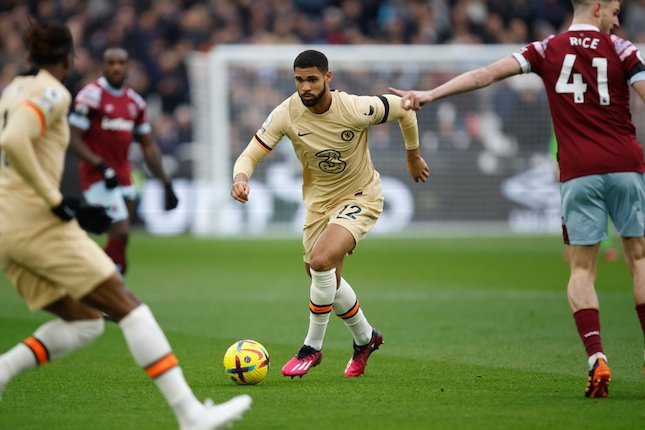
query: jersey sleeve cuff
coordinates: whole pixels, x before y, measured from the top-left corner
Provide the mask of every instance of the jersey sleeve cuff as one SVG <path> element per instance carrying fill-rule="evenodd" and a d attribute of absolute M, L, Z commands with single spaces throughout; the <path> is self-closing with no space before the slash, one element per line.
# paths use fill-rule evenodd
<path fill-rule="evenodd" d="M 531 71 L 530 63 L 528 62 L 524 56 L 518 53 L 513 53 L 512 55 L 519 64 L 521 69 L 522 73 L 530 73 Z"/>
<path fill-rule="evenodd" d="M 68 118 L 68 121 L 70 125 L 82 130 L 88 130 L 90 127 L 90 122 L 89 118 L 73 113 L 71 113 Z"/>
<path fill-rule="evenodd" d="M 632 85 L 636 82 L 645 80 L 645 70 L 640 72 L 639 72 L 632 76 L 629 80 L 629 84 Z"/>

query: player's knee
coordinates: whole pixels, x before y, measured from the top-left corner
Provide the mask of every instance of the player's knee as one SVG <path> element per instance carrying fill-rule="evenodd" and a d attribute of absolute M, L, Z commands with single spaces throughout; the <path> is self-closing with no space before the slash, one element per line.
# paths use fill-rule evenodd
<path fill-rule="evenodd" d="M 327 255 L 320 253 L 313 253 L 310 259 L 309 264 L 311 269 L 318 272 L 322 271 L 326 271 L 330 270 L 335 267 L 335 263 L 331 257 Z"/>

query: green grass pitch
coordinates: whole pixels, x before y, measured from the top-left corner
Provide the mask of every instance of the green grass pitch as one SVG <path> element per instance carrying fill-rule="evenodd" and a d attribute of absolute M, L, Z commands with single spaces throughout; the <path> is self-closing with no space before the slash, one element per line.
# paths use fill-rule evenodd
<path fill-rule="evenodd" d="M 333 317 L 327 332 L 322 363 L 301 380 L 281 377 L 280 368 L 302 345 L 308 321 L 308 282 L 301 260 L 300 240 L 200 240 L 188 237 L 157 238 L 138 233 L 131 239 L 129 285 L 152 309 L 170 339 L 187 378 L 199 398 L 211 397 L 218 403 L 236 394 L 249 393 L 254 399 L 253 408 L 235 429 L 642 429 L 645 425 L 645 378 L 643 374 L 643 339 L 634 309 L 630 281 L 624 262 L 599 262 L 598 280 L 604 345 L 614 372 L 609 399 L 589 400 L 582 395 L 587 372 L 586 358 L 566 302 L 567 265 L 562 259 L 563 245 L 558 237 L 388 239 L 371 236 L 346 261 L 344 275 L 357 292 L 369 321 L 384 334 L 385 344 L 371 358 L 365 376 L 345 380 L 341 374 L 352 351 L 350 334 L 338 318 Z M 0 429 L 111 429 L 176 429 L 173 415 L 143 371 L 136 367 L 115 324 L 108 324 L 105 334 L 89 347 L 38 370 L 23 374 L 9 384 L 0 403 Z M 264 344 L 273 360 L 267 379 L 258 386 L 235 386 L 223 375 L 222 356 L 229 345 L 240 338 L 252 338 Z M 0 276 L 0 352 L 9 349 L 49 318 L 45 313 L 29 313 L 4 276 Z"/>

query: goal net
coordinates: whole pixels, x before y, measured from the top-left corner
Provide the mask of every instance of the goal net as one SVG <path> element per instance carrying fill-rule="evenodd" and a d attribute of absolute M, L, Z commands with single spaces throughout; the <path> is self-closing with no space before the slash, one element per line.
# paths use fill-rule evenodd
<path fill-rule="evenodd" d="M 192 232 L 198 235 L 257 234 L 301 231 L 303 212 L 300 192 L 301 170 L 290 143 L 286 138 L 261 164 L 251 178 L 251 199 L 245 206 L 235 202 L 229 195 L 234 160 L 246 146 L 273 108 L 294 92 L 292 61 L 303 49 L 318 49 L 328 56 L 333 75 L 331 88 L 361 95 L 387 94 L 389 87 L 429 89 L 460 73 L 489 63 L 517 50 L 520 46 L 375 46 L 310 46 L 222 45 L 207 53 L 193 53 L 187 63 L 191 82 L 196 142 L 193 146 L 195 199 Z M 425 107 L 417 113 L 422 153 L 430 168 L 430 180 L 424 184 L 411 182 L 405 167 L 405 148 L 397 121 L 370 127 L 370 145 L 373 162 L 382 176 L 386 203 L 383 215 L 374 229 L 375 233 L 434 233 L 481 230 L 491 231 L 556 232 L 560 229 L 559 194 L 550 147 L 552 128 L 546 96 L 539 78 L 534 75 L 519 75 L 481 90 L 448 98 Z M 645 123 L 645 107 L 638 97 L 634 97 L 633 113 L 635 125 Z M 638 139 L 643 143 L 645 137 L 641 126 Z"/>

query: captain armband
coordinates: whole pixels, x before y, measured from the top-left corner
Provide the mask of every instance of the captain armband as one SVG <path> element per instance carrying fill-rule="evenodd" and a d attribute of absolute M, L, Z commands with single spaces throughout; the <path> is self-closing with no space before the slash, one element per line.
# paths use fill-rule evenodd
<path fill-rule="evenodd" d="M 401 107 L 401 98 L 398 96 L 389 94 L 381 97 L 385 104 L 387 102 L 388 109 L 386 111 L 392 119 L 398 119 L 400 128 L 404 138 L 405 144 L 407 150 L 413 150 L 419 148 L 419 143 L 418 126 L 416 112 L 412 110 L 407 111 Z"/>

